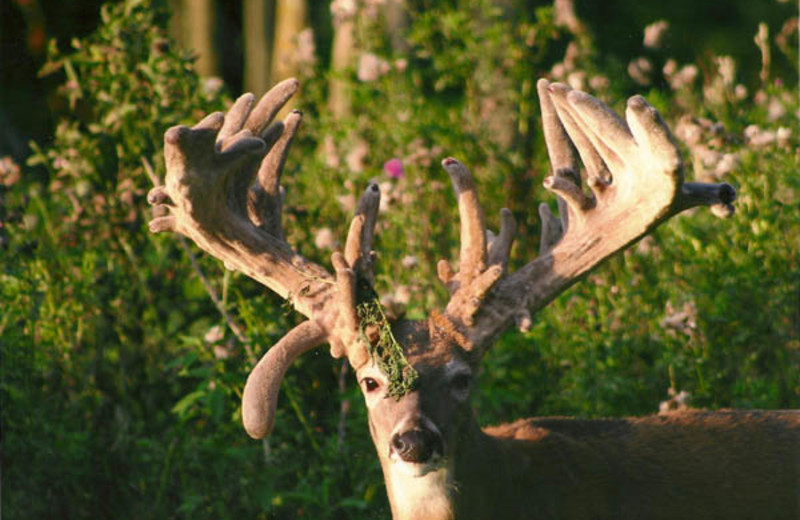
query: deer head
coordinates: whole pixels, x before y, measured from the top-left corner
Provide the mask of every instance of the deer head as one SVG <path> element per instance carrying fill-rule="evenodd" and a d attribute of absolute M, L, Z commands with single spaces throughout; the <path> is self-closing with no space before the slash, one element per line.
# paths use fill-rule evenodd
<path fill-rule="evenodd" d="M 560 84 L 538 83 L 544 133 L 554 173 L 543 184 L 558 200 L 558 217 L 543 203 L 539 208 L 543 229 L 539 256 L 513 273 L 507 269 L 516 226 L 509 210 L 503 209 L 498 234 L 487 232 L 475 181 L 466 166 L 451 157 L 442 161 L 456 194 L 461 224 L 459 256 L 455 270 L 446 259 L 438 262 L 438 276 L 451 295 L 445 308 L 422 321 L 389 321 L 380 309 L 373 287 L 372 239 L 380 195 L 377 185 L 369 185 L 360 199 L 343 251 L 331 255 L 332 273 L 297 254 L 286 241 L 281 225 L 280 177 L 287 151 L 301 119 L 301 113 L 292 111 L 282 123 L 271 120 L 299 86 L 292 79 L 275 86 L 256 105 L 251 94 L 241 96 L 226 114 L 213 113 L 193 127 L 173 127 L 165 134 L 166 184 L 151 191 L 149 201 L 170 213 L 150 222 L 152 232 L 174 231 L 189 237 L 201 248 L 285 298 L 307 319 L 266 352 L 247 379 L 242 405 L 244 425 L 249 434 L 258 439 L 272 431 L 279 387 L 285 371 L 299 355 L 318 345 L 329 344 L 333 357 L 346 357 L 353 366 L 369 412 L 370 431 L 384 471 L 395 517 L 418 517 L 403 495 L 426 496 L 426 517 L 447 517 L 457 513 L 452 496 L 476 462 L 472 459 L 483 436 L 471 412 L 469 398 L 480 362 L 501 332 L 514 325 L 524 329 L 530 326 L 532 315 L 608 257 L 639 239 L 668 218 L 690 207 L 709 204 L 716 215 L 730 216 L 735 193 L 730 185 L 684 182 L 680 152 L 658 112 L 638 95 L 628 101 L 625 122 L 595 98 Z"/>

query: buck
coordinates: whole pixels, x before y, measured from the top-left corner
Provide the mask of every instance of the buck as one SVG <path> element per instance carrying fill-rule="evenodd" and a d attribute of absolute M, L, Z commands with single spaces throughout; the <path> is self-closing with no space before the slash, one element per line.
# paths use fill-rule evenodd
<path fill-rule="evenodd" d="M 659 113 L 638 95 L 627 102 L 626 122 L 592 96 L 542 79 L 538 83 L 544 134 L 553 170 L 543 185 L 557 196 L 558 217 L 544 204 L 538 208 L 542 223 L 540 255 L 515 272 L 508 272 L 508 261 L 516 226 L 509 210 L 503 210 L 498 234 L 487 233 L 474 179 L 466 167 L 452 157 L 442 160 L 456 193 L 461 225 L 457 271 L 445 259 L 438 263 L 438 276 L 451 293 L 447 307 L 421 321 L 388 320 L 373 292 L 373 240 L 380 195 L 377 185 L 369 184 L 360 200 L 342 251 L 331 255 L 333 273 L 297 254 L 286 241 L 281 222 L 281 171 L 302 116 L 294 110 L 281 122 L 271 122 L 299 86 L 294 79 L 276 85 L 257 103 L 250 93 L 238 98 L 227 113 L 212 113 L 193 127 L 177 126 L 165 132 L 166 181 L 147 197 L 163 213 L 150 222 L 152 232 L 173 231 L 187 236 L 202 249 L 276 292 L 307 318 L 267 351 L 251 372 L 243 394 L 242 410 L 245 429 L 253 438 L 264 438 L 273 428 L 278 393 L 284 373 L 300 354 L 327 343 L 334 357 L 346 357 L 354 369 L 367 406 L 370 431 L 382 468 L 394 519 L 660 519 L 700 518 L 739 519 L 798 518 L 800 493 L 800 414 L 795 411 L 687 411 L 640 418 L 597 420 L 541 418 L 481 429 L 468 403 L 480 362 L 498 336 L 511 325 L 530 326 L 531 316 L 593 268 L 683 210 L 705 204 L 721 217 L 732 214 L 735 191 L 730 185 L 684 182 L 680 151 Z"/>

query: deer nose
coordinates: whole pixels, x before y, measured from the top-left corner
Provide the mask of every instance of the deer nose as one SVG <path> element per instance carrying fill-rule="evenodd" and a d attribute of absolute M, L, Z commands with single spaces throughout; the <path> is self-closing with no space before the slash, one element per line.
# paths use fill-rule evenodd
<path fill-rule="evenodd" d="M 442 454 L 442 444 L 441 437 L 436 433 L 426 429 L 414 429 L 393 436 L 391 440 L 391 451 L 398 455 L 404 462 L 421 463 L 427 462 L 432 457 L 434 453 Z"/>

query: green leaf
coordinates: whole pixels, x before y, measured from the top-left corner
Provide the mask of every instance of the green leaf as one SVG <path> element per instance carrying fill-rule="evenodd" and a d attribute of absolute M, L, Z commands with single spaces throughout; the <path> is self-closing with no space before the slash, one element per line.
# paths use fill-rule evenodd
<path fill-rule="evenodd" d="M 203 389 L 197 390 L 185 396 L 172 407 L 171 412 L 185 419 L 190 410 L 201 400 L 206 397 L 207 391 Z"/>

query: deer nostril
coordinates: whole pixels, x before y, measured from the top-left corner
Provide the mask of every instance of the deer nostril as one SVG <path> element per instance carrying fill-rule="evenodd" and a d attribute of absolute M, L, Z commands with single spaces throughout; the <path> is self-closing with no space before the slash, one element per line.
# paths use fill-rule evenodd
<path fill-rule="evenodd" d="M 441 453 L 442 449 L 442 444 L 439 435 L 428 430 L 415 429 L 399 434 L 394 435 L 391 441 L 391 449 L 395 453 L 405 462 L 423 463 L 429 460 L 435 452 Z"/>
<path fill-rule="evenodd" d="M 407 446 L 404 435 L 395 435 L 392 439 L 392 449 L 399 454 L 403 453 L 407 450 Z"/>

